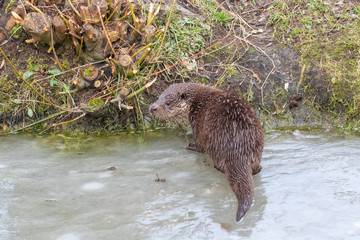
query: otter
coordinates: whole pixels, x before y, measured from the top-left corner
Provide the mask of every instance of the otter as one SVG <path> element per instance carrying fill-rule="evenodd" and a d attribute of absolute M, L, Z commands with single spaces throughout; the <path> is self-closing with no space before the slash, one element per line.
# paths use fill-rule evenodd
<path fill-rule="evenodd" d="M 252 175 L 260 172 L 261 168 L 260 162 L 264 146 L 264 133 L 259 119 L 254 109 L 249 102 L 239 95 L 232 91 L 226 91 L 195 83 L 177 83 L 169 86 L 149 108 L 150 113 L 159 118 L 174 118 L 186 114 L 192 128 L 195 142 L 188 145 L 187 149 L 207 154 L 213 159 L 214 167 L 226 175 L 229 183 L 238 200 L 238 207 L 236 217 L 237 223 L 243 217 L 252 204 L 254 192 L 254 188 Z"/>

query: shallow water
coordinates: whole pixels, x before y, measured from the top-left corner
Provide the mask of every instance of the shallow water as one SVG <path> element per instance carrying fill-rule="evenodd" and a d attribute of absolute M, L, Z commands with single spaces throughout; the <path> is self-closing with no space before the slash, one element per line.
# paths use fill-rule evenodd
<path fill-rule="evenodd" d="M 26 135 L 0 137 L 0 239 L 72 240 L 125 239 L 270 239 L 355 239 L 360 239 L 360 138 L 342 133 L 331 133 L 319 131 L 274 131 L 267 134 L 262 164 L 262 172 L 254 177 L 255 189 L 255 198 L 253 206 L 239 223 L 235 223 L 236 201 L 224 175 L 213 168 L 211 160 L 205 155 L 184 150 L 188 142 L 186 135 L 172 132 L 151 133 L 144 137 L 125 135 L 102 138 L 68 138 L 63 136 L 47 137 L 34 137 Z M 158 177 L 166 181 L 155 181 Z M 108 167 L 117 167 L 109 171 Z"/>

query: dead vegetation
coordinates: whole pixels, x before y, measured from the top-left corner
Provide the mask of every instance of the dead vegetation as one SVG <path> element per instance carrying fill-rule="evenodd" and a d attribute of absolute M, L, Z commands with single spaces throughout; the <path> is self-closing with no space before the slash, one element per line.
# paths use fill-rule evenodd
<path fill-rule="evenodd" d="M 18 6 L 14 6 L 4 18 L 6 30 L 13 29 L 17 23 L 30 37 L 24 41 L 28 44 L 32 44 L 40 50 L 46 48 L 48 53 L 53 55 L 52 60 L 57 64 L 56 68 L 41 72 L 36 59 L 30 66 L 25 73 L 21 73 L 8 57 L 3 48 L 8 43 L 3 39 L 0 49 L 4 57 L 2 61 L 2 69 L 6 61 L 13 69 L 21 80 L 37 95 L 36 99 L 32 99 L 32 103 L 49 105 L 61 112 L 46 117 L 47 120 L 68 113 L 73 118 L 63 122 L 55 122 L 50 126 L 56 126 L 75 121 L 83 117 L 88 113 L 101 110 L 106 103 L 115 103 L 119 110 L 129 111 L 134 107 L 125 103 L 139 94 L 155 82 L 156 78 L 143 77 L 152 73 L 147 67 L 152 64 L 156 63 L 161 49 L 165 29 L 158 28 L 153 24 L 161 8 L 161 4 L 149 3 L 146 10 L 140 5 L 127 0 L 116 0 L 110 1 L 102 0 L 76 1 L 72 0 L 44 1 L 39 1 L 19 1 Z M 44 91 L 48 86 L 44 86 L 46 80 L 50 80 L 50 87 L 58 86 L 57 91 L 54 95 L 67 95 L 60 105 L 52 96 L 46 97 Z M 58 53 L 63 54 L 73 53 L 72 63 L 66 64 L 59 60 Z M 65 77 L 65 73 L 67 77 L 71 76 L 71 82 L 60 82 L 59 77 Z M 34 123 L 15 130 L 15 132 L 45 121 L 42 119 Z M 23 93 L 20 99 L 16 99 L 18 104 L 28 101 Z M 28 115 L 31 119 L 34 112 L 34 108 L 28 107 Z M 46 77 L 33 78 L 39 72 Z M 3 86 L 11 79 L 3 79 Z M 7 124 L 4 122 L 3 129 L 7 130 Z M 153 49 L 157 43 L 157 52 Z M 93 91 L 87 89 L 98 89 Z"/>

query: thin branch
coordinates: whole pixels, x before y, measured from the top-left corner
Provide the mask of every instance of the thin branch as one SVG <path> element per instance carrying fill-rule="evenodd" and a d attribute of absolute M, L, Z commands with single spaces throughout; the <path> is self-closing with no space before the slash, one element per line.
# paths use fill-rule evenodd
<path fill-rule="evenodd" d="M 70 6 L 78 17 L 79 17 L 82 21 L 83 19 L 80 14 L 76 9 L 72 3 L 71 0 L 67 0 Z"/>
<path fill-rule="evenodd" d="M 307 65 L 308 64 L 305 64 L 302 66 L 300 78 L 296 88 L 296 92 L 298 95 L 299 91 L 299 90 L 304 78 L 304 73 L 306 69 Z"/>
<path fill-rule="evenodd" d="M 170 11 L 168 19 L 166 25 L 162 39 L 160 44 L 159 49 L 156 55 L 156 57 L 157 59 L 160 53 L 161 49 L 161 48 L 163 44 L 166 34 L 166 33 L 168 29 L 171 17 L 174 7 L 176 0 L 173 0 L 173 1 Z"/>
<path fill-rule="evenodd" d="M 54 40 L 53 36 L 54 34 L 52 26 L 50 30 L 51 38 L 51 47 L 56 60 L 59 62 L 60 62 L 56 53 L 54 46 Z"/>
<path fill-rule="evenodd" d="M 57 126 L 73 122 L 85 116 L 86 115 L 85 111 L 83 114 L 71 120 L 64 122 L 53 124 L 53 126 Z"/>
<path fill-rule="evenodd" d="M 124 21 L 134 30 L 141 35 L 144 35 L 142 33 L 133 26 L 126 20 Z"/>
<path fill-rule="evenodd" d="M 156 16 L 159 12 L 161 7 L 162 2 L 160 2 L 160 4 L 153 15 L 152 16 L 148 21 L 146 25 L 147 26 L 149 26 L 152 22 Z"/>
<path fill-rule="evenodd" d="M 43 119 L 28 125 L 18 129 L 12 131 L 9 133 L 13 133 L 21 131 L 36 125 L 40 123 L 44 122 L 48 120 L 56 117 L 62 114 L 68 112 L 64 110 L 62 111 L 61 111 L 57 113 L 51 115 Z"/>
<path fill-rule="evenodd" d="M 136 17 L 134 13 L 132 4 L 131 0 L 129 2 L 130 9 L 134 24 L 136 23 Z"/>
<path fill-rule="evenodd" d="M 242 22 L 248 27 L 253 30 L 255 29 L 249 25 L 240 15 L 228 10 L 216 1 L 214 1 L 215 4 L 224 11 L 230 14 L 232 17 L 237 18 L 239 18 L 237 19 L 241 21 L 239 22 Z M 244 30 L 243 28 L 242 30 Z"/>
<path fill-rule="evenodd" d="M 97 11 L 98 9 L 99 16 L 104 32 L 105 35 L 109 45 L 115 57 L 116 55 L 116 53 L 112 45 L 110 40 L 106 29 L 104 23 L 102 19 L 100 7 L 99 9 L 99 6 L 97 6 Z"/>
<path fill-rule="evenodd" d="M 37 12 L 43 15 L 45 14 L 38 8 L 29 2 L 30 1 L 25 0 L 25 4 L 30 6 L 32 8 Z"/>
<path fill-rule="evenodd" d="M 59 14 L 61 18 L 62 18 L 66 25 L 69 30 L 70 27 L 69 22 L 68 22 L 62 13 L 55 4 L 52 5 L 55 7 Z"/>
<path fill-rule="evenodd" d="M 75 62 L 77 62 L 80 58 L 82 50 L 83 42 L 84 37 L 82 35 L 80 42 L 80 44 L 78 56 Z"/>
<path fill-rule="evenodd" d="M 132 58 L 136 56 L 138 54 L 145 49 L 146 49 L 152 45 L 152 43 L 151 43 L 147 44 L 147 45 L 143 47 L 131 56 Z"/>
<path fill-rule="evenodd" d="M 110 15 L 104 22 L 104 24 L 108 22 L 114 14 L 116 11 L 114 10 Z"/>
<path fill-rule="evenodd" d="M 150 82 L 149 82 L 146 84 L 141 88 L 134 92 L 130 94 L 126 97 L 126 100 L 128 100 L 139 94 L 145 90 L 145 89 L 149 88 L 152 84 L 156 82 L 157 78 L 154 79 Z"/>

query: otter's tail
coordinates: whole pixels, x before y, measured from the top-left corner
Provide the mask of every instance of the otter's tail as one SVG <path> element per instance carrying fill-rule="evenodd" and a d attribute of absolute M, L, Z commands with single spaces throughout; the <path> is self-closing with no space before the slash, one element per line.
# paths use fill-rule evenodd
<path fill-rule="evenodd" d="M 254 188 L 252 176 L 252 172 L 250 166 L 247 170 L 243 169 L 239 169 L 234 166 L 233 167 L 226 169 L 226 174 L 231 187 L 236 195 L 238 202 L 238 207 L 236 217 L 236 222 L 240 221 L 247 211 L 251 207 L 254 193 Z"/>

